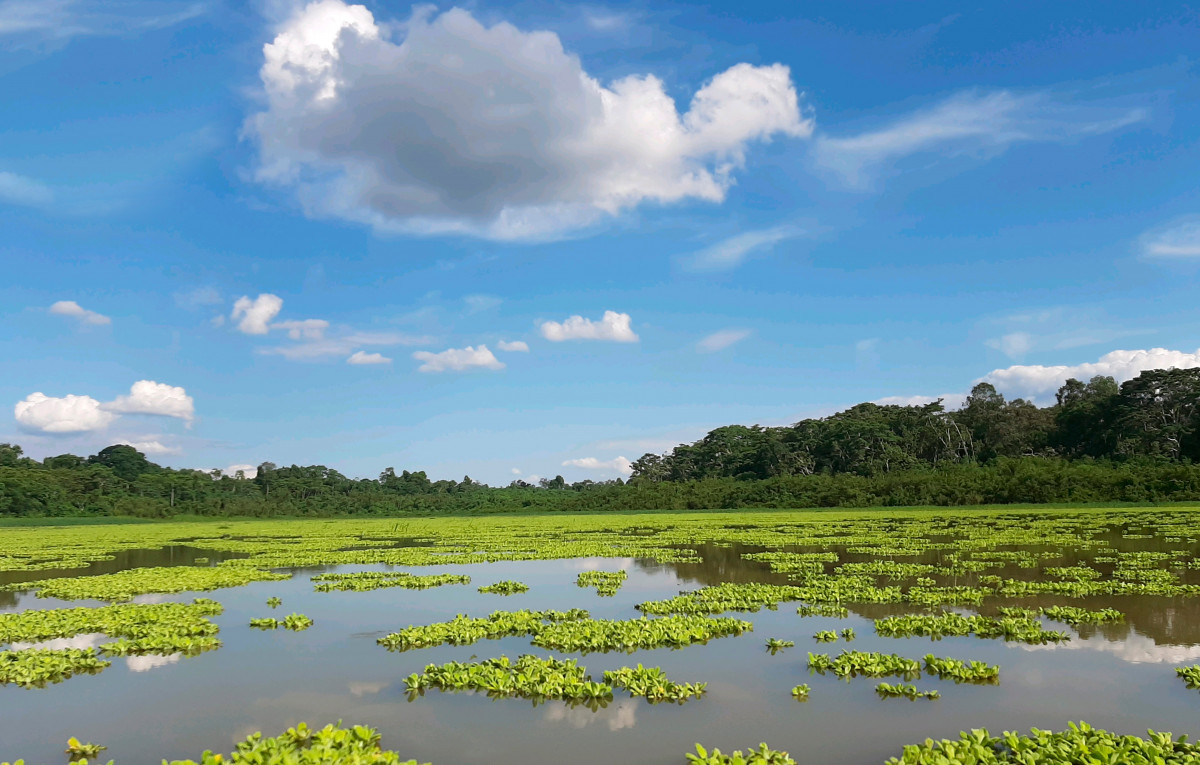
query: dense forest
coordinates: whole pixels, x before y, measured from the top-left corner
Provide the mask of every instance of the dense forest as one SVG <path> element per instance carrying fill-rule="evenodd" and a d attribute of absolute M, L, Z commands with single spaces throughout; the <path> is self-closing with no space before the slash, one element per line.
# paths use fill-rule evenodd
<path fill-rule="evenodd" d="M 1052 406 L 1038 407 L 1022 399 L 1007 400 L 988 383 L 976 385 L 960 410 L 946 411 L 940 401 L 921 406 L 887 406 L 865 403 L 826 418 L 804 420 L 787 427 L 727 426 L 663 455 L 646 454 L 635 462 L 630 480 L 567 482 L 560 476 L 531 485 L 520 481 L 496 489 L 469 479 L 432 481 L 424 472 L 385 470 L 375 479 L 353 479 L 323 465 L 280 467 L 264 461 L 254 477 L 158 466 L 130 446 L 112 445 L 87 458 L 65 453 L 39 461 L 26 457 L 18 445 L 0 444 L 0 516 L 127 515 L 158 518 L 176 515 L 308 515 L 521 512 L 547 510 L 574 512 L 655 509 L 941 505 L 1066 502 L 1146 502 L 1200 500 L 1200 369 L 1151 370 L 1119 386 L 1111 377 L 1066 381 Z"/>

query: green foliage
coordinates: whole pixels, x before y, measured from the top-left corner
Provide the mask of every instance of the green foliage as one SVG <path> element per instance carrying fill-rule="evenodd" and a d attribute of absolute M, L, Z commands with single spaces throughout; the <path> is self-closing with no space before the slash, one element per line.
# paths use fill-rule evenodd
<path fill-rule="evenodd" d="M 879 677 L 894 675 L 908 678 L 920 675 L 920 663 L 897 655 L 874 652 L 844 651 L 833 660 L 826 654 L 808 653 L 808 665 L 810 669 L 822 674 L 828 671 L 843 679 L 856 676 Z"/>
<path fill-rule="evenodd" d="M 386 588 L 424 589 L 452 584 L 470 584 L 471 578 L 466 575 L 444 574 L 420 576 L 405 572 L 368 572 L 329 574 L 323 574 L 312 577 L 312 581 L 319 583 L 313 587 L 318 592 L 341 591 L 367 591 Z"/>
<path fill-rule="evenodd" d="M 823 630 L 814 634 L 814 639 L 818 642 L 836 642 L 838 638 L 838 633 L 832 630 Z"/>
<path fill-rule="evenodd" d="M 40 688 L 49 683 L 58 683 L 77 674 L 97 674 L 112 663 L 103 660 L 94 648 L 82 649 L 28 649 L 17 651 L 0 651 L 0 685 L 15 684 L 23 688 Z"/>
<path fill-rule="evenodd" d="M 172 761 L 170 765 L 271 765 L 417 765 L 416 760 L 402 761 L 398 753 L 383 750 L 380 744 L 381 738 L 376 730 L 363 726 L 343 727 L 331 725 L 317 731 L 302 723 L 276 737 L 264 739 L 261 733 L 255 733 L 238 745 L 228 758 L 210 751 L 204 752 L 199 761 Z"/>
<path fill-rule="evenodd" d="M 793 697 L 800 701 L 807 701 L 809 697 L 810 689 L 809 685 L 805 684 L 801 684 L 792 688 L 791 693 Z"/>
<path fill-rule="evenodd" d="M 972 634 L 981 638 L 1001 638 L 1005 640 L 1037 644 L 1068 641 L 1070 637 L 1067 633 L 1045 630 L 1037 619 L 1005 616 L 993 617 L 978 615 L 969 616 L 949 612 L 940 614 L 913 615 L 889 617 L 875 620 L 876 633 L 882 636 L 897 638 L 917 636 L 927 636 L 937 639 L 947 636 L 963 636 Z"/>
<path fill-rule="evenodd" d="M 769 638 L 766 642 L 766 648 L 770 653 L 774 654 L 783 649 L 795 646 L 795 642 L 773 638 Z"/>
<path fill-rule="evenodd" d="M 73 761 L 81 758 L 88 759 L 92 759 L 98 757 L 101 752 L 107 749 L 108 747 L 92 743 L 81 743 L 76 737 L 70 737 L 65 752 Z"/>
<path fill-rule="evenodd" d="M 492 584 L 478 588 L 478 592 L 505 595 L 517 594 L 526 592 L 530 589 L 528 585 L 517 581 L 506 580 L 496 582 Z"/>
<path fill-rule="evenodd" d="M 1033 728 L 1029 737 L 1006 731 L 999 737 L 992 737 L 985 728 L 961 733 L 958 740 L 927 740 L 922 744 L 905 746 L 901 757 L 889 759 L 885 765 L 1022 765 L 1036 763 L 1040 765 L 1078 765 L 1082 763 L 1101 765 L 1192 765 L 1200 760 L 1200 746 L 1186 742 L 1186 735 L 1174 740 L 1170 734 L 1149 731 L 1147 738 L 1128 735 L 1119 735 L 1081 723 L 1071 723 L 1067 731 L 1055 732 Z"/>
<path fill-rule="evenodd" d="M 283 604 L 283 600 L 278 597 L 273 596 L 265 602 L 269 607 L 273 609 Z"/>
<path fill-rule="evenodd" d="M 657 667 L 647 668 L 639 663 L 636 668 L 624 667 L 614 671 L 605 671 L 603 681 L 614 687 L 622 687 L 633 696 L 644 697 L 652 703 L 663 701 L 682 703 L 688 700 L 701 697 L 706 689 L 706 683 L 675 683 L 670 680 L 662 669 Z"/>
<path fill-rule="evenodd" d="M 91 599 L 109 601 L 127 601 L 138 595 L 153 593 L 171 593 L 205 591 L 244 585 L 254 581 L 276 581 L 290 578 L 289 574 L 279 574 L 250 567 L 210 567 L 206 568 L 186 567 L 132 568 L 112 574 L 39 580 L 2 586 L 0 590 L 37 589 L 37 597 L 70 600 Z"/>
<path fill-rule="evenodd" d="M 993 684 L 998 682 L 999 676 L 999 666 L 977 661 L 964 662 L 960 660 L 949 658 L 940 658 L 928 653 L 924 658 L 926 672 L 942 678 L 952 679 L 957 683 L 964 683 Z"/>
<path fill-rule="evenodd" d="M 595 587 L 598 596 L 614 596 L 623 584 L 628 575 L 626 571 L 621 570 L 616 572 L 594 571 L 586 571 L 579 574 L 576 581 L 578 587 Z"/>
<path fill-rule="evenodd" d="M 502 637 L 532 635 L 537 634 L 547 623 L 590 618 L 589 612 L 581 609 L 573 609 L 567 612 L 553 611 L 533 611 L 523 610 L 514 612 L 498 611 L 485 618 L 472 618 L 460 613 L 451 621 L 419 626 L 411 626 L 381 638 L 377 642 L 391 650 L 406 650 L 446 644 L 457 645 L 470 645 L 481 639 L 497 639 Z"/>
<path fill-rule="evenodd" d="M 1124 614 L 1116 609 L 1108 608 L 1097 610 L 1092 610 L 1076 607 L 1064 606 L 1045 607 L 1040 612 L 1051 620 L 1060 621 L 1075 626 L 1082 624 L 1098 624 L 1124 621 Z"/>
<path fill-rule="evenodd" d="M 427 664 L 423 673 L 410 675 L 405 681 L 409 692 L 418 693 L 428 688 L 457 691 L 462 690 L 482 691 L 497 697 L 519 697 L 537 699 L 555 699 L 584 702 L 595 701 L 611 698 L 613 689 L 611 685 L 594 681 L 575 660 L 541 659 L 532 655 L 521 655 L 515 662 L 504 656 L 479 662 L 451 662 L 441 665 Z"/>
<path fill-rule="evenodd" d="M 696 754 L 688 753 L 686 757 L 689 765 L 796 765 L 796 761 L 790 757 L 787 752 L 772 750 L 765 743 L 761 743 L 758 749 L 749 749 L 744 755 L 742 751 L 737 750 L 727 755 L 715 748 L 710 752 L 700 745 L 696 743 Z"/>
<path fill-rule="evenodd" d="M 1188 688 L 1200 688 L 1200 665 L 1191 665 L 1191 666 L 1175 668 L 1177 675 L 1184 680 Z"/>
<path fill-rule="evenodd" d="M 249 627 L 265 630 L 272 630 L 283 628 L 292 631 L 305 631 L 314 624 L 312 619 L 302 614 L 294 613 L 282 619 L 269 618 L 252 618 L 249 623 Z"/>
<path fill-rule="evenodd" d="M 940 694 L 937 690 L 921 691 L 914 685 L 902 683 L 893 685 L 885 682 L 881 682 L 876 687 L 876 693 L 883 698 L 906 698 L 910 700 L 914 700 L 921 698 L 932 700 L 940 698 Z"/>

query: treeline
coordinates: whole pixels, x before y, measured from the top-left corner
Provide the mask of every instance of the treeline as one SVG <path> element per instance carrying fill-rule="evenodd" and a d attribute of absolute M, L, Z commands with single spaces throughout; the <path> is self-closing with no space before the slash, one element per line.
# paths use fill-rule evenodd
<path fill-rule="evenodd" d="M 1111 377 L 1066 382 L 1053 406 L 1040 408 L 1019 399 L 1007 401 L 988 384 L 977 385 L 962 408 L 948 413 L 939 402 L 922 406 L 859 405 L 830 417 L 779 428 L 729 426 L 665 454 L 640 457 L 629 481 L 567 483 L 561 476 L 494 489 L 471 479 L 433 481 L 423 472 L 385 470 L 375 479 L 353 479 L 323 465 L 280 467 L 264 461 L 253 477 L 158 466 L 132 447 L 114 444 L 87 458 L 68 454 L 33 461 L 16 445 L 0 443 L 0 516 L 124 515 L 161 518 L 176 515 L 313 516 L 606 511 L 996 504 L 1013 503 L 1158 502 L 1200 500 L 1200 369 L 1151 371 L 1118 387 Z"/>

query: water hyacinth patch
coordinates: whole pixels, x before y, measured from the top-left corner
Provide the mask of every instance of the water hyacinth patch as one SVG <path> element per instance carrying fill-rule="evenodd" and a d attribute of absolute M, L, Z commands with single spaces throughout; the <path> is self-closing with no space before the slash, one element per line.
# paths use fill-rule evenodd
<path fill-rule="evenodd" d="M 577 587 L 595 587 L 598 596 L 610 597 L 615 595 L 628 577 L 627 571 L 620 570 L 615 572 L 595 571 L 586 571 L 579 574 L 576 581 Z"/>
<path fill-rule="evenodd" d="M 946 636 L 963 636 L 972 634 L 981 638 L 1040 644 L 1070 641 L 1070 635 L 1064 632 L 1045 630 L 1039 621 L 1032 618 L 1008 617 L 966 616 L 949 612 L 937 615 L 915 615 L 888 617 L 875 620 L 875 632 L 882 636 L 899 638 L 917 636 L 926 636 L 936 639 Z"/>
<path fill-rule="evenodd" d="M 1 586 L 0 590 L 16 590 L 37 589 L 36 597 L 76 600 L 126 601 L 143 594 L 209 591 L 222 588 L 240 586 L 256 581 L 274 581 L 290 579 L 290 575 L 270 572 L 250 567 L 234 568 L 161 567 L 128 569 L 117 573 L 89 576 L 38 580 Z"/>
<path fill-rule="evenodd" d="M 632 652 L 638 650 L 665 647 L 678 648 L 698 643 L 705 643 L 710 639 L 741 634 L 753 629 L 753 623 L 735 619 L 677 615 L 655 619 L 607 620 L 584 619 L 550 623 L 539 629 L 533 639 L 533 644 L 548 649 L 580 652 L 617 651 Z"/>
<path fill-rule="evenodd" d="M 0 685 L 15 684 L 23 688 L 41 688 L 48 684 L 58 683 L 75 675 L 84 674 L 97 674 L 112 664 L 104 660 L 94 648 L 82 649 L 29 649 L 18 651 L 0 651 Z"/>
<path fill-rule="evenodd" d="M 1200 665 L 1192 665 L 1190 666 L 1176 668 L 1177 676 L 1184 680 L 1188 688 L 1200 688 Z"/>
<path fill-rule="evenodd" d="M 446 644 L 455 645 L 468 645 L 483 639 L 495 639 L 511 636 L 526 636 L 536 634 L 547 623 L 591 618 L 589 612 L 580 608 L 568 611 L 498 611 L 485 618 L 474 618 L 460 614 L 450 621 L 418 626 L 411 626 L 381 638 L 376 641 L 390 650 L 406 650 Z"/>
<path fill-rule="evenodd" d="M 836 642 L 838 638 L 837 632 L 830 630 L 818 631 L 812 637 L 818 642 Z"/>
<path fill-rule="evenodd" d="M 769 638 L 766 642 L 766 648 L 770 653 L 774 654 L 785 648 L 794 647 L 795 643 L 794 641 L 789 641 L 773 638 Z"/>
<path fill-rule="evenodd" d="M 910 700 L 914 700 L 921 698 L 932 700 L 941 697 L 937 690 L 921 691 L 915 686 L 902 683 L 893 685 L 885 682 L 880 682 L 876 687 L 876 693 L 882 698 L 906 698 Z"/>
<path fill-rule="evenodd" d="M 552 699 L 587 702 L 611 698 L 613 689 L 611 685 L 594 681 L 575 660 L 542 659 L 532 655 L 521 655 L 515 662 L 504 656 L 479 662 L 451 662 L 441 665 L 427 664 L 423 673 L 410 675 L 405 682 L 410 693 L 419 693 L 429 688 L 454 691 L 467 690 L 482 691 L 493 697 L 519 697 L 535 699 Z"/>
<path fill-rule="evenodd" d="M 344 727 L 331 725 L 315 731 L 303 722 L 276 737 L 263 738 L 261 733 L 254 733 L 238 745 L 228 757 L 205 750 L 199 760 L 172 761 L 169 765 L 279 765 L 418 765 L 416 760 L 402 760 L 398 753 L 381 749 L 381 735 L 375 730 L 364 726 Z"/>
<path fill-rule="evenodd" d="M 311 578 L 315 583 L 314 590 L 320 592 L 343 591 L 368 591 L 386 588 L 425 589 L 453 584 L 470 584 L 471 578 L 466 575 L 444 574 L 420 576 L 405 572 L 368 572 L 321 574 Z"/>
<path fill-rule="evenodd" d="M 809 697 L 810 687 L 808 684 L 801 684 L 792 688 L 791 695 L 799 701 L 807 701 Z"/>
<path fill-rule="evenodd" d="M 786 752 L 770 749 L 766 743 L 761 743 L 757 749 L 749 749 L 744 755 L 742 751 L 737 750 L 729 754 L 723 754 L 720 749 L 714 749 L 710 752 L 700 745 L 696 743 L 696 752 L 686 754 L 688 765 L 796 765 L 796 761 Z"/>
<path fill-rule="evenodd" d="M 652 703 L 663 701 L 682 703 L 691 699 L 698 698 L 706 691 L 706 683 L 675 683 L 668 678 L 660 667 L 645 668 L 640 662 L 635 668 L 623 667 L 614 671 L 605 671 L 603 680 L 614 687 L 623 688 L 633 696 L 646 698 Z"/>
<path fill-rule="evenodd" d="M 273 609 L 283 604 L 283 600 L 278 597 L 272 597 L 265 602 L 269 607 Z"/>
<path fill-rule="evenodd" d="M 249 627 L 265 630 L 272 630 L 282 628 L 292 631 L 305 631 L 315 623 L 312 619 L 302 614 L 294 613 L 282 619 L 268 618 L 251 618 Z"/>
<path fill-rule="evenodd" d="M 530 589 L 528 585 L 520 582 L 507 580 L 496 582 L 490 585 L 479 587 L 478 590 L 481 593 L 487 593 L 505 595 L 517 594 L 526 592 Z"/>
<path fill-rule="evenodd" d="M 949 678 L 958 683 L 996 684 L 999 679 L 999 666 L 977 661 L 964 662 L 960 660 L 949 658 L 939 658 L 929 653 L 924 658 L 926 672 L 942 678 Z"/>
<path fill-rule="evenodd" d="M 808 665 L 810 669 L 822 674 L 828 671 L 841 678 L 848 678 L 856 676 L 879 677 L 894 675 L 908 678 L 920 676 L 920 662 L 892 654 L 884 654 L 876 652 L 844 651 L 833 660 L 826 654 L 808 653 Z"/>

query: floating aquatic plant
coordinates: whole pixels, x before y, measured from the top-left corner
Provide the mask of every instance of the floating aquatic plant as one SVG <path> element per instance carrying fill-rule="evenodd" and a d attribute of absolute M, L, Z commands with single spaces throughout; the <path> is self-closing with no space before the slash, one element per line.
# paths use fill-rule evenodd
<path fill-rule="evenodd" d="M 621 687 L 634 696 L 644 697 L 653 703 L 663 701 L 682 703 L 686 701 L 703 695 L 706 689 L 706 683 L 676 683 L 671 681 L 660 667 L 645 668 L 640 662 L 636 668 L 624 667 L 614 671 L 605 671 L 604 682 L 616 687 Z"/>
<path fill-rule="evenodd" d="M 836 642 L 838 638 L 838 633 L 831 630 L 823 630 L 814 634 L 813 638 L 818 642 Z"/>
<path fill-rule="evenodd" d="M 1175 668 L 1177 675 L 1184 680 L 1188 688 L 1200 688 L 1200 665 L 1191 665 L 1191 666 Z"/>
<path fill-rule="evenodd" d="M 369 571 L 367 572 L 322 574 L 312 577 L 315 591 L 321 592 L 340 591 L 368 591 L 386 588 L 425 589 L 453 584 L 468 584 L 472 581 L 468 575 L 444 574 L 422 576 L 404 572 L 383 572 Z"/>
<path fill-rule="evenodd" d="M 810 687 L 808 684 L 801 684 L 792 688 L 791 693 L 792 696 L 801 701 L 807 701 L 809 697 Z"/>
<path fill-rule="evenodd" d="M 526 592 L 530 589 L 528 585 L 517 581 L 506 580 L 496 582 L 490 585 L 479 587 L 478 591 L 482 593 L 488 593 L 506 595 L 518 594 Z"/>
<path fill-rule="evenodd" d="M 757 749 L 749 749 L 744 755 L 742 751 L 737 750 L 729 754 L 723 754 L 720 749 L 714 749 L 710 752 L 700 745 L 696 743 L 696 753 L 688 753 L 686 757 L 690 765 L 797 765 L 787 752 L 770 749 L 766 743 L 761 743 Z"/>
<path fill-rule="evenodd" d="M 773 653 L 785 648 L 794 647 L 795 643 L 794 641 L 789 641 L 773 638 L 769 638 L 766 642 L 766 646 L 767 650 Z"/>
<path fill-rule="evenodd" d="M 405 681 L 409 692 L 418 693 L 428 688 L 444 690 L 473 690 L 485 692 L 492 696 L 587 701 L 611 698 L 613 689 L 611 685 L 594 681 L 575 660 L 542 659 L 531 655 L 522 655 L 514 661 L 505 656 L 478 662 L 449 662 L 443 665 L 427 664 L 423 673 L 410 675 Z"/>
<path fill-rule="evenodd" d="M 880 682 L 876 687 L 877 694 L 884 698 L 891 698 L 902 697 L 911 700 L 915 700 L 919 698 L 923 698 L 932 700 L 941 697 L 937 690 L 921 691 L 914 685 L 902 683 L 893 685 L 885 682 Z"/>
<path fill-rule="evenodd" d="M 847 678 L 859 675 L 870 677 L 880 677 L 894 675 L 905 677 L 917 677 L 920 672 L 920 662 L 892 654 L 884 654 L 876 652 L 844 651 L 837 657 L 832 659 L 826 654 L 808 653 L 808 668 L 823 674 L 826 670 L 840 677 Z"/>
<path fill-rule="evenodd" d="M 77 674 L 97 674 L 112 664 L 104 660 L 94 648 L 81 649 L 28 649 L 17 651 L 0 651 L 0 685 L 15 684 L 23 688 L 41 688 L 48 684 L 58 683 Z"/>
<path fill-rule="evenodd" d="M 283 604 L 283 600 L 278 597 L 271 597 L 265 602 L 269 607 L 273 609 Z"/>
<path fill-rule="evenodd" d="M 82 743 L 75 737 L 69 737 L 65 753 L 70 756 L 73 761 L 82 758 L 86 760 L 98 757 L 101 752 L 107 749 L 108 747 L 92 743 Z"/>
<path fill-rule="evenodd" d="M 997 683 L 999 676 L 999 666 L 977 661 L 964 662 L 953 658 L 939 658 L 929 653 L 924 658 L 926 672 L 942 678 L 952 679 L 957 683 Z"/>
<path fill-rule="evenodd" d="M 597 571 L 586 571 L 579 574 L 576 581 L 578 587 L 595 587 L 597 595 L 608 597 L 614 596 L 626 580 L 628 575 L 626 571 L 620 570 L 615 572 Z"/>
<path fill-rule="evenodd" d="M 234 751 L 228 756 L 205 751 L 199 761 L 172 761 L 169 765 L 417 765 L 415 760 L 402 761 L 396 752 L 381 749 L 381 735 L 376 730 L 363 726 L 343 727 L 331 725 L 321 729 L 312 729 L 303 722 L 278 736 L 264 739 L 261 733 L 255 733 L 237 745 Z"/>

